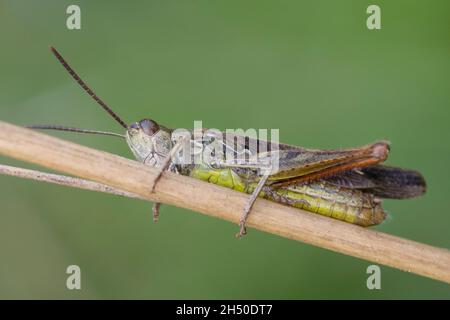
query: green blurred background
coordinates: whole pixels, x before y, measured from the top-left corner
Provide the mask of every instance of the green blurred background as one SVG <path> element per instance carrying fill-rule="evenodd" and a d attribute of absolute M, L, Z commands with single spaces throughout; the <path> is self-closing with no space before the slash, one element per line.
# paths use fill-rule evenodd
<path fill-rule="evenodd" d="M 426 197 L 405 201 L 386 201 L 384 206 L 392 218 L 374 229 L 437 246 L 450 248 L 449 180 L 450 60 L 450 1 L 419 1 L 209 1 L 0 1 L 0 119 L 18 124 L 61 124 L 120 132 L 121 128 L 92 101 L 65 72 L 47 49 L 53 44 L 93 88 L 129 123 L 149 116 L 170 127 L 191 128 L 194 120 L 202 120 L 205 127 L 228 128 L 279 128 L 282 142 L 316 148 L 329 148 L 358 146 L 380 139 L 390 139 L 392 147 L 388 163 L 421 170 L 429 185 Z M 244 240 L 235 240 L 236 225 L 179 208 L 164 206 L 158 224 L 151 223 L 151 203 L 0 176 L 0 298 L 287 298 L 450 298 L 450 287 L 442 283 L 382 266 L 382 290 L 369 291 L 366 287 L 368 262 L 253 230 Z M 107 137 L 51 133 L 79 143 L 132 157 L 123 141 Z M 82 291 L 68 291 L 65 286 L 67 265 L 80 265 L 82 273 Z M 66 27 L 66 7 L 71 4 L 81 5 L 83 29 L 70 31 Z M 382 30 L 370 31 L 366 28 L 366 9 L 369 4 L 381 5 Z M 1 163 L 33 167 L 1 156 Z"/>

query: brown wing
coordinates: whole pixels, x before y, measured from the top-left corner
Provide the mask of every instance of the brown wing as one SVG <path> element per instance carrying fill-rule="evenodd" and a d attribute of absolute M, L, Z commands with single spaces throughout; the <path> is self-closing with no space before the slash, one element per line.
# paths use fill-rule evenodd
<path fill-rule="evenodd" d="M 271 144 L 266 141 L 240 135 L 214 131 L 207 136 L 211 139 L 216 139 L 217 134 L 221 135 L 221 139 L 228 142 L 224 145 L 223 153 L 227 155 L 227 148 L 231 147 L 234 152 L 232 156 L 236 155 L 238 150 L 247 150 L 262 163 L 273 163 L 272 159 L 277 159 L 278 167 L 272 173 L 268 180 L 268 184 L 279 187 L 298 184 L 323 178 L 339 176 L 341 180 L 345 178 L 340 173 L 345 172 L 350 172 L 355 168 L 361 168 L 372 166 L 385 160 L 389 151 L 389 142 L 385 141 L 380 141 L 361 147 L 336 150 L 328 150 L 310 149 L 284 144 Z M 243 165 L 240 169 L 238 164 L 228 166 L 233 166 L 235 171 L 240 175 L 245 177 L 253 175 L 253 169 L 247 169 Z M 349 174 L 345 176 L 346 183 L 350 183 L 353 178 Z M 363 185 L 360 180 L 358 186 Z M 265 147 L 262 151 L 261 146 Z M 358 178 L 356 175 L 354 179 Z"/>
<path fill-rule="evenodd" d="M 370 193 L 382 198 L 403 199 L 411 198 L 419 196 L 426 192 L 426 183 L 422 175 L 417 171 L 400 168 L 381 165 L 375 165 L 355 170 L 349 170 L 324 179 L 328 182 L 337 185 L 353 189 L 359 189 L 365 192 Z"/>
<path fill-rule="evenodd" d="M 279 151 L 279 168 L 269 179 L 274 186 L 286 186 L 315 180 L 336 175 L 336 174 L 356 168 L 361 168 L 374 165 L 383 161 L 387 158 L 389 147 L 388 141 L 380 141 L 375 143 L 358 148 L 337 150 L 317 150 L 303 149 L 299 148 Z"/>

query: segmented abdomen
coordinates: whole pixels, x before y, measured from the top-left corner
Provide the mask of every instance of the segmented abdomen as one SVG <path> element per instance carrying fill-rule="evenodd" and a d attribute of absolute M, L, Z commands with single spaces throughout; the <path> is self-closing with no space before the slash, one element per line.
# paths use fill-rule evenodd
<path fill-rule="evenodd" d="M 299 208 L 347 222 L 363 226 L 369 226 L 379 224 L 385 219 L 386 215 L 379 200 L 374 198 L 373 195 L 364 193 L 359 190 L 350 189 L 333 185 L 323 181 L 320 181 L 298 186 L 293 186 L 282 189 L 270 190 L 266 193 L 265 197 L 271 200 Z"/>
<path fill-rule="evenodd" d="M 364 193 L 358 190 L 341 187 L 322 181 L 317 181 L 306 184 L 275 189 L 269 185 L 263 188 L 260 197 L 277 202 L 347 222 L 363 226 L 369 226 L 379 224 L 385 219 L 386 215 L 382 208 L 379 200 L 375 199 L 373 195 Z M 201 166 L 197 166 L 189 172 L 190 176 L 195 178 L 243 192 L 251 194 L 256 186 L 255 182 L 247 182 L 241 178 L 231 169 L 213 169 Z"/>

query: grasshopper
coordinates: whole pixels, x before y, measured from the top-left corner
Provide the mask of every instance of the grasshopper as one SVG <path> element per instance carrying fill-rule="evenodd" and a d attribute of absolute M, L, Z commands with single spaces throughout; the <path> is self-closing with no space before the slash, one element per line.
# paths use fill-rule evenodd
<path fill-rule="evenodd" d="M 159 124 L 151 119 L 144 119 L 128 125 L 102 100 L 95 94 L 69 65 L 55 48 L 51 47 L 51 51 L 72 77 L 110 116 L 126 130 L 125 135 L 109 132 L 52 125 L 35 125 L 27 127 L 35 129 L 48 129 L 84 133 L 109 135 L 124 138 L 136 159 L 145 164 L 159 169 L 158 174 L 154 181 L 149 181 L 153 191 L 163 172 L 169 171 L 209 182 L 250 194 L 248 201 L 242 212 L 239 231 L 236 236 L 240 237 L 246 233 L 246 221 L 255 201 L 259 197 L 365 227 L 380 224 L 387 216 L 381 205 L 382 198 L 401 199 L 412 198 L 423 194 L 426 190 L 425 180 L 419 172 L 402 168 L 380 165 L 387 157 L 390 150 L 388 141 L 380 141 L 357 148 L 326 150 L 311 149 L 279 143 L 262 151 L 258 150 L 260 144 L 264 145 L 264 141 L 246 137 L 236 144 L 218 139 L 221 133 L 207 133 L 203 130 L 200 139 L 190 137 L 176 138 L 173 130 Z M 195 149 L 211 154 L 213 141 L 220 141 L 219 149 L 243 150 L 247 157 L 257 157 L 262 160 L 255 163 L 226 159 L 218 153 L 206 160 L 192 163 L 179 161 L 183 145 L 187 144 Z M 153 217 L 156 222 L 159 215 L 160 203 L 153 203 Z M 278 164 L 276 170 L 272 166 L 272 160 L 276 157 Z"/>

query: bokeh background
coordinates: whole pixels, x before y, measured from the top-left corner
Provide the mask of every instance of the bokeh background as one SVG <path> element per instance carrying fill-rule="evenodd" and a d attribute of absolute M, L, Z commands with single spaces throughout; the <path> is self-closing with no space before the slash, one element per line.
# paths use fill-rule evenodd
<path fill-rule="evenodd" d="M 436 246 L 450 248 L 449 172 L 450 68 L 450 4 L 447 0 L 354 1 L 209 1 L 36 1 L 0 0 L 0 119 L 18 124 L 61 124 L 120 132 L 121 128 L 92 101 L 65 72 L 47 49 L 53 44 L 93 88 L 129 123 L 148 116 L 170 127 L 192 128 L 193 120 L 202 120 L 206 127 L 227 128 L 279 128 L 282 142 L 317 148 L 329 148 L 359 146 L 379 139 L 389 139 L 393 145 L 388 163 L 420 170 L 428 180 L 427 196 L 409 201 L 384 201 L 392 218 L 375 229 Z M 270 299 L 335 298 L 379 299 L 384 298 L 450 298 L 450 287 L 442 283 L 382 266 L 382 290 L 370 291 L 366 288 L 368 262 L 253 230 L 244 240 L 234 239 L 235 225 L 180 208 L 164 206 L 158 225 L 151 222 L 151 203 L 0 176 L 0 298 L 93 298 L 193 298 L 263 298 Z M 108 137 L 50 133 L 85 145 L 132 157 L 123 141 Z M 80 265 L 82 273 L 82 291 L 68 291 L 65 286 L 67 265 Z M 382 11 L 382 30 L 369 31 L 366 26 L 368 4 L 379 4 Z M 66 7 L 71 4 L 81 5 L 82 30 L 66 29 Z M 33 167 L 1 156 L 1 163 Z"/>

